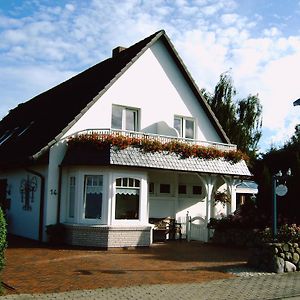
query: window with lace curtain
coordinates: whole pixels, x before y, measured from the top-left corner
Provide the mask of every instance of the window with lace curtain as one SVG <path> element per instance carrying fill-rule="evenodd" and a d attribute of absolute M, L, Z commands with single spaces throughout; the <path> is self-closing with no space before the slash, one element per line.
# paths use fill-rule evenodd
<path fill-rule="evenodd" d="M 115 219 L 139 219 L 140 194 L 140 180 L 132 178 L 116 178 L 116 189 L 115 212 Z"/>

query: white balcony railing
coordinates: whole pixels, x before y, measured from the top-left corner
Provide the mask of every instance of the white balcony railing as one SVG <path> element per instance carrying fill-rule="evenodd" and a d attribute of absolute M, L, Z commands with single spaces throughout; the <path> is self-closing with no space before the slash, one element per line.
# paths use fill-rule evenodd
<path fill-rule="evenodd" d="M 177 141 L 185 143 L 197 145 L 207 147 L 212 147 L 222 151 L 237 151 L 237 146 L 233 144 L 219 143 L 218 142 L 204 141 L 172 136 L 168 136 L 157 134 L 141 132 L 130 131 L 126 131 L 114 129 L 87 129 L 85 130 L 79 131 L 74 134 L 70 136 L 66 137 L 66 139 L 77 136 L 83 134 L 89 134 L 96 133 L 106 135 L 113 134 L 120 135 L 137 138 L 144 138 L 158 141 L 162 143 L 165 143 L 173 141 Z"/>

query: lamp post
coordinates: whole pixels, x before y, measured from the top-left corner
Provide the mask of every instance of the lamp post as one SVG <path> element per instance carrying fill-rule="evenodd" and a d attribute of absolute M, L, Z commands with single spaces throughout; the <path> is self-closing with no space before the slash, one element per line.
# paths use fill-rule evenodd
<path fill-rule="evenodd" d="M 272 177 L 272 184 L 273 204 L 273 236 L 274 240 L 276 239 L 277 235 L 277 195 L 280 196 L 285 196 L 288 190 L 287 186 L 284 184 L 286 183 L 277 185 L 278 180 L 282 180 L 286 179 L 291 176 L 291 171 L 290 167 L 284 176 L 281 171 L 281 169 L 276 175 L 275 173 Z"/>
<path fill-rule="evenodd" d="M 293 103 L 294 106 L 300 105 L 300 98 L 295 101 Z"/>

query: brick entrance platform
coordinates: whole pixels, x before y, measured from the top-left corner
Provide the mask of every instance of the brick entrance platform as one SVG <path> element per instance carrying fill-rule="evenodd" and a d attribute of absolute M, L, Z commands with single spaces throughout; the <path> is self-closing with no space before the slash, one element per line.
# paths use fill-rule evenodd
<path fill-rule="evenodd" d="M 106 250 L 92 249 L 65 246 L 56 247 L 17 237 L 9 237 L 9 246 L 6 252 L 6 265 L 2 274 L 2 282 L 12 289 L 5 289 L 5 293 L 47 293 L 107 287 L 120 287 L 146 284 L 169 283 L 184 283 L 201 282 L 232 277 L 234 276 L 221 271 L 225 268 L 246 263 L 247 254 L 244 250 L 220 247 L 194 242 L 188 243 L 184 241 L 173 241 L 165 243 L 154 244 L 150 247 Z"/>

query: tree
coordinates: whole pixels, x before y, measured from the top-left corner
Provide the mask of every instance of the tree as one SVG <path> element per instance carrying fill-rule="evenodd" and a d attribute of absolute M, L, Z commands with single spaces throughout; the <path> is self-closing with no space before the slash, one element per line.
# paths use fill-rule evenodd
<path fill-rule="evenodd" d="M 246 98 L 238 100 L 235 99 L 237 93 L 231 77 L 229 73 L 225 72 L 220 75 L 220 79 L 216 86 L 213 95 L 204 89 L 201 90 L 202 94 L 209 104 L 224 130 L 232 143 L 237 144 L 238 148 L 247 154 L 252 159 L 256 158 L 258 149 L 258 143 L 261 137 L 262 117 L 262 107 L 258 95 L 250 95 Z"/>
<path fill-rule="evenodd" d="M 292 171 L 292 176 L 287 178 L 282 178 L 278 183 L 287 185 L 288 191 L 286 195 L 282 197 L 278 197 L 277 201 L 279 220 L 282 224 L 287 222 L 292 223 L 300 223 L 299 196 L 300 159 L 300 137 L 299 124 L 296 128 L 294 136 L 283 146 L 280 148 L 272 148 L 261 156 L 257 161 L 253 170 L 255 180 L 259 186 L 259 191 L 257 199 L 257 203 L 261 211 L 268 214 L 271 218 L 273 208 L 272 207 L 273 200 L 272 193 L 272 183 L 271 181 L 272 175 L 276 174 L 280 169 L 284 175 L 290 167 Z"/>

